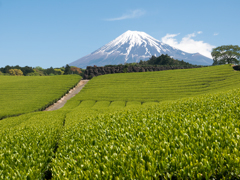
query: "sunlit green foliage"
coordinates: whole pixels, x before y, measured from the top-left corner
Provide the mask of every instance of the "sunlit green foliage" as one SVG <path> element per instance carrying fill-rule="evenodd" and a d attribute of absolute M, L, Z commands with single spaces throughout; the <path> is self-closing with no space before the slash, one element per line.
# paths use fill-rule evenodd
<path fill-rule="evenodd" d="M 23 115 L 26 119 L 16 126 L 0 131 L 1 138 L 0 139 L 0 179 L 40 179 L 44 177 L 44 173 L 47 169 L 48 165 L 51 161 L 52 156 L 53 157 L 55 148 L 56 148 L 58 140 L 62 132 L 63 124 L 65 116 L 64 112 L 56 112 L 42 112 L 32 113 L 30 117 L 26 118 L 26 115 Z M 3 120 L 7 124 L 8 122 L 8 118 Z"/>
<path fill-rule="evenodd" d="M 78 101 L 77 102 L 74 98 L 70 98 L 72 99 L 69 99 L 65 105 L 60 109 L 63 110 L 71 110 L 78 106 L 80 106 L 78 105 L 82 102 Z"/>
<path fill-rule="evenodd" d="M 124 107 L 126 106 L 126 102 L 124 101 L 115 101 L 111 102 L 111 103 L 109 107 L 111 108 L 115 108 Z"/>
<path fill-rule="evenodd" d="M 108 101 L 97 101 L 92 108 L 95 109 L 100 109 L 104 107 L 109 107 L 110 106 L 110 102 Z"/>
<path fill-rule="evenodd" d="M 0 121 L 0 179 L 45 179 L 48 171 L 52 173 L 52 179 L 157 179 L 165 178 L 190 179 L 240 179 L 240 173 L 240 102 L 238 98 L 240 94 L 240 89 L 230 90 L 239 87 L 239 72 L 233 71 L 229 65 L 223 66 L 184 70 L 177 70 L 161 72 L 137 73 L 131 73 L 100 76 L 92 79 L 80 93 L 73 98 L 61 109 L 51 112 L 37 112 L 26 114 L 16 117 L 7 118 Z"/>
<path fill-rule="evenodd" d="M 126 103 L 127 108 L 128 107 L 133 106 L 133 107 L 141 105 L 141 102 L 137 101 L 130 101 Z"/>
<path fill-rule="evenodd" d="M 222 45 L 224 46 L 220 46 L 213 49 L 211 54 L 213 58 L 213 65 L 224 64 L 238 64 L 240 61 L 240 47 L 237 45 Z"/>
<path fill-rule="evenodd" d="M 81 77 L 76 75 L 69 75 L 67 76 L 45 77 L 20 77 L 0 76 L 0 118 L 16 115 L 22 114 L 44 109 L 55 102 L 68 92 L 69 88 L 70 89 L 78 83 Z"/>
<path fill-rule="evenodd" d="M 194 69 L 174 70 L 155 72 L 133 73 L 121 73 L 105 75 L 94 77 L 76 97 L 80 101 L 84 100 L 111 101 L 131 101 L 150 102 L 157 101 L 159 102 L 167 100 L 175 100 L 180 98 L 193 96 L 208 93 L 218 92 L 240 87 L 240 83 L 235 83 L 240 81 L 240 73 L 233 70 L 231 66 L 227 65 L 222 66 L 208 67 Z"/>
<path fill-rule="evenodd" d="M 210 95 L 212 94 L 170 102 L 163 103 L 153 106 L 141 106 L 137 109 L 101 115 L 79 121 L 76 127 L 67 129 L 63 134 L 59 147 L 52 164 L 53 179 L 120 179 L 143 179 L 164 178 L 193 179 L 216 179 L 225 178 L 227 179 L 240 177 L 240 120 L 240 101 L 234 97 L 240 97 L 240 89 Z"/>
<path fill-rule="evenodd" d="M 97 101 L 91 100 L 85 100 L 87 101 L 82 101 L 80 105 L 79 104 L 79 108 L 90 108 L 94 106 L 96 102 Z M 75 98 L 75 100 L 76 100 L 76 99 Z"/>

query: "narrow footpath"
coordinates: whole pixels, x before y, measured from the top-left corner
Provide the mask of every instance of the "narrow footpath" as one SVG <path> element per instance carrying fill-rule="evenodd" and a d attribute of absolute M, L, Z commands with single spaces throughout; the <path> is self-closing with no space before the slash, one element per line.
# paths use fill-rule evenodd
<path fill-rule="evenodd" d="M 45 111 L 53 111 L 59 109 L 63 107 L 67 101 L 68 100 L 70 99 L 80 92 L 81 90 L 89 80 L 81 80 L 78 84 L 77 86 L 70 90 L 68 94 L 67 94 L 58 101 L 44 110 Z"/>

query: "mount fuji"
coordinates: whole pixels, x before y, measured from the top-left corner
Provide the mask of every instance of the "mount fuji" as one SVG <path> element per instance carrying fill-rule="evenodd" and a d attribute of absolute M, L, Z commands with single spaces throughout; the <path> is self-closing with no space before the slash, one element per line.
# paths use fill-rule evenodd
<path fill-rule="evenodd" d="M 141 60 L 147 60 L 153 56 L 153 55 L 157 57 L 163 54 L 167 54 L 175 59 L 182 60 L 189 63 L 197 65 L 212 65 L 213 60 L 198 53 L 188 53 L 175 48 L 167 44 L 163 43 L 147 34 L 145 32 L 133 31 L 128 30 L 124 33 L 112 41 L 98 49 L 90 54 L 83 57 L 69 64 L 71 66 L 76 66 L 82 68 L 86 68 L 86 66 L 91 66 L 95 65 L 99 66 L 110 65 L 114 65 L 128 63 L 138 62 Z"/>

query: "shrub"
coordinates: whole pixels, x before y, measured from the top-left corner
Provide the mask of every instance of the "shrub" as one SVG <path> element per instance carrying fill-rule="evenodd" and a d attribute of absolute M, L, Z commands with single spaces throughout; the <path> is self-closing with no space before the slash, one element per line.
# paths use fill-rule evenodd
<path fill-rule="evenodd" d="M 10 69 L 9 72 L 10 75 L 17 76 L 22 76 L 23 74 L 23 72 L 19 69 Z"/>

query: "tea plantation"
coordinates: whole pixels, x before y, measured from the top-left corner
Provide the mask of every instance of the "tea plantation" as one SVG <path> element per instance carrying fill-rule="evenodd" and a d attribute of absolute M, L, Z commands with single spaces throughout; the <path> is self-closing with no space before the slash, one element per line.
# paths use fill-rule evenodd
<path fill-rule="evenodd" d="M 81 78 L 80 76 L 75 76 L 67 75 L 65 76 L 34 76 L 36 77 L 30 76 L 0 76 L 0 119 L 6 117 L 27 113 L 40 110 L 44 110 L 48 106 L 55 102 L 68 92 L 68 90 L 75 86 L 79 82 Z"/>
<path fill-rule="evenodd" d="M 240 103 L 239 99 L 240 93 L 240 72 L 235 71 L 228 65 L 195 69 L 164 71 L 160 72 L 130 73 L 105 75 L 92 78 L 79 94 L 74 97 L 61 109 L 50 112 L 38 112 L 28 113 L 15 117 L 6 118 L 0 121 L 0 179 L 143 179 L 240 179 Z"/>
<path fill-rule="evenodd" d="M 240 87 L 239 81 L 240 79 L 239 72 L 233 70 L 232 66 L 226 65 L 219 66 L 215 66 L 194 69 L 176 70 L 160 71 L 140 73 L 122 73 L 112 74 L 94 77 L 77 96 L 78 101 L 90 100 L 105 101 L 128 101 L 151 102 L 155 101 L 159 102 L 167 100 L 174 100 L 185 97 L 194 96 L 207 93 L 213 93 Z"/>

